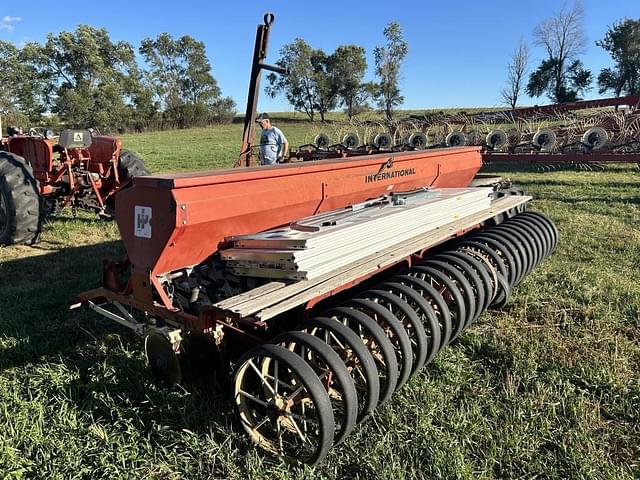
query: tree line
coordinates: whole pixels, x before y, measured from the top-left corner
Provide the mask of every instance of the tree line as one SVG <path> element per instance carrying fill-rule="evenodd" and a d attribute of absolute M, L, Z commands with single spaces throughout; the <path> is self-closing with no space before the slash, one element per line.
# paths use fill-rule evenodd
<path fill-rule="evenodd" d="M 596 45 L 604 49 L 612 58 L 614 65 L 601 70 L 595 79 L 592 72 L 585 67 L 580 57 L 586 53 L 587 42 L 584 27 L 585 12 L 580 0 L 576 0 L 572 5 L 564 4 L 557 14 L 536 26 L 533 33 L 534 45 L 542 48 L 544 55 L 537 67 L 528 75 L 530 52 L 528 45 L 522 40 L 513 53 L 508 64 L 506 84 L 501 93 L 501 102 L 514 109 L 525 91 L 531 97 L 547 96 L 554 103 L 574 102 L 581 99 L 582 95 L 589 90 L 595 80 L 600 94 L 611 93 L 616 96 L 627 95 L 640 95 L 640 20 L 632 19 L 625 19 L 615 22 L 608 30 L 603 39 L 596 41 Z"/>
<path fill-rule="evenodd" d="M 167 33 L 143 40 L 137 49 L 127 41 L 112 41 L 106 29 L 80 24 L 75 31 L 48 35 L 45 43 L 30 42 L 21 47 L 0 40 L 0 113 L 7 123 L 26 125 L 61 122 L 70 127 L 84 128 L 91 126 L 109 131 L 184 128 L 231 121 L 236 112 L 236 105 L 231 98 L 223 96 L 211 70 L 204 43 L 189 36 L 174 38 Z M 375 70 L 378 81 L 364 81 L 367 65 L 364 47 L 356 45 L 341 45 L 331 54 L 313 48 L 300 38 L 282 48 L 277 64 L 288 69 L 288 75 L 269 74 L 266 93 L 271 96 L 283 94 L 294 109 L 306 113 L 312 121 L 319 116 L 323 122 L 327 112 L 342 106 L 350 119 L 369 108 L 372 101 L 383 110 L 388 120 L 392 119 L 395 108 L 404 101 L 399 88 L 400 69 L 409 49 L 398 23 L 390 22 L 383 31 L 387 44 L 374 48 Z"/>
<path fill-rule="evenodd" d="M 357 45 L 340 45 L 332 54 L 327 54 L 321 49 L 314 49 L 300 37 L 282 48 L 276 64 L 287 69 L 288 75 L 268 74 L 267 79 L 269 84 L 265 90 L 272 97 L 282 94 L 296 111 L 304 112 L 312 122 L 319 114 L 321 121 L 325 121 L 325 114 L 341 106 L 350 119 L 371 107 L 370 103 L 374 101 L 384 113 L 387 120 L 392 121 L 395 108 L 404 102 L 399 86 L 401 66 L 408 52 L 408 44 L 404 39 L 401 27 L 397 22 L 390 22 L 382 32 L 387 43 L 374 49 L 375 72 L 378 81 L 363 81 L 368 67 L 365 48 Z"/>
<path fill-rule="evenodd" d="M 230 121 L 235 113 L 235 103 L 231 98 L 222 96 L 219 86 L 212 74 L 204 43 L 186 35 L 177 39 L 166 33 L 142 41 L 137 51 L 143 61 L 140 65 L 136 58 L 136 49 L 128 42 L 111 40 L 106 29 L 81 24 L 75 31 L 49 35 L 44 43 L 30 42 L 21 47 L 5 41 L 0 41 L 0 114 L 17 124 L 40 124 L 46 114 L 48 124 L 57 119 L 72 127 L 85 128 L 90 126 L 111 131 L 126 129 L 139 130 L 162 128 L 184 128 Z"/>

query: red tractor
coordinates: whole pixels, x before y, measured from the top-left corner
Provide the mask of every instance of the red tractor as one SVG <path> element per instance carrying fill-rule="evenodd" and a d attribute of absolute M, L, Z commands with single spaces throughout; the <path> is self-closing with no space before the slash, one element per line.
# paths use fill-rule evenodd
<path fill-rule="evenodd" d="M 69 205 L 75 211 L 79 208 L 95 211 L 101 217 L 110 217 L 115 204 L 113 196 L 135 177 L 148 174 L 143 161 L 134 154 L 121 148 L 121 141 L 117 138 L 94 134 L 89 130 L 64 130 L 56 140 L 50 130 L 40 133 L 33 129 L 25 136 L 17 128 L 9 127 L 9 137 L 2 137 L 0 144 L 0 244 L 33 244 L 37 242 L 42 228 L 42 221 L 45 216 Z"/>

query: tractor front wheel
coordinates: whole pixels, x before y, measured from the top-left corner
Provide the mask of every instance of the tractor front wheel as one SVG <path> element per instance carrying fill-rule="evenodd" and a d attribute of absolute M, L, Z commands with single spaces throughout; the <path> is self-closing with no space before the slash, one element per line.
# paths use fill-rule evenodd
<path fill-rule="evenodd" d="M 17 244 L 33 244 L 37 242 L 41 229 L 41 221 L 40 210 L 41 198 L 39 194 L 38 184 L 33 174 L 32 168 L 27 164 L 23 158 L 8 152 L 0 152 L 0 245 Z"/>

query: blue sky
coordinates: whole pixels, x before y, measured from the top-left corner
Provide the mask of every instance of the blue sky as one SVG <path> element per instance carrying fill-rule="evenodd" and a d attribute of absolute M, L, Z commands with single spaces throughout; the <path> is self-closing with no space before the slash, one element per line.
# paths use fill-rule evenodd
<path fill-rule="evenodd" d="M 368 77 L 373 79 L 373 48 L 383 43 L 382 30 L 389 21 L 398 21 L 402 26 L 410 51 L 403 67 L 401 88 L 405 98 L 404 108 L 429 108 L 491 106 L 499 104 L 499 92 L 504 83 L 506 62 L 521 38 L 531 44 L 534 26 L 560 9 L 561 0 L 538 0 L 531 2 L 512 0 L 494 0 L 445 2 L 434 0 L 398 2 L 378 1 L 356 2 L 326 0 L 318 2 L 267 1 L 133 1 L 111 0 L 106 3 L 66 0 L 62 3 L 34 2 L 0 2 L 0 39 L 20 44 L 26 41 L 43 41 L 47 33 L 73 29 L 81 23 L 107 28 L 113 40 L 125 40 L 137 47 L 142 39 L 167 31 L 176 37 L 187 34 L 205 42 L 215 75 L 225 95 L 233 97 L 240 111 L 244 111 L 256 25 L 261 23 L 264 12 L 271 11 L 277 16 L 272 31 L 268 61 L 274 63 L 281 46 L 300 36 L 314 47 L 331 52 L 339 45 L 354 43 L 366 48 L 369 65 Z M 606 53 L 594 44 L 617 19 L 640 17 L 640 0 L 583 0 L 586 13 L 585 28 L 588 39 L 587 53 L 582 60 L 595 73 L 612 62 Z M 269 99 L 262 93 L 258 110 L 275 111 L 292 110 L 283 98 Z M 539 48 L 532 48 L 532 66 L 541 58 L 542 52 Z M 549 103 L 546 99 L 525 99 L 524 103 Z M 586 98 L 598 98 L 597 89 L 593 88 Z"/>

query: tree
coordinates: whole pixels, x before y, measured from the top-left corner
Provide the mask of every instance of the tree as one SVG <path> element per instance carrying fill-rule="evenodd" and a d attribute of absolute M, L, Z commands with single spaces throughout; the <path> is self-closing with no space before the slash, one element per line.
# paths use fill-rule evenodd
<path fill-rule="evenodd" d="M 38 72 L 39 79 L 47 85 L 46 94 L 52 112 L 57 113 L 71 126 L 80 127 L 94 126 L 110 129 L 117 128 L 129 123 L 132 113 L 130 102 L 132 94 L 136 87 L 138 75 L 133 48 L 128 42 L 112 42 L 106 29 L 100 29 L 80 24 L 74 32 L 62 32 L 56 36 L 48 34 L 46 44 L 29 43 L 22 48 L 22 56 L 26 65 Z"/>
<path fill-rule="evenodd" d="M 400 93 L 399 85 L 400 73 L 400 68 L 408 52 L 408 44 L 404 39 L 400 25 L 396 22 L 390 22 L 385 28 L 383 34 L 387 41 L 386 45 L 374 48 L 374 56 L 376 68 L 375 70 L 379 80 L 377 94 L 378 105 L 384 110 L 388 122 L 393 121 L 393 108 L 403 103 L 404 98 Z"/>
<path fill-rule="evenodd" d="M 45 97 L 47 89 L 42 77 L 36 69 L 29 65 L 24 51 L 18 48 L 10 42 L 0 41 L 0 115 L 7 116 L 15 120 L 20 119 L 24 124 L 28 121 L 38 122 L 46 109 Z"/>
<path fill-rule="evenodd" d="M 513 111 L 515 109 L 519 98 L 523 92 L 525 77 L 528 66 L 528 59 L 529 57 L 527 44 L 522 40 L 519 45 L 512 55 L 511 60 L 507 67 L 507 85 L 501 91 L 501 98 L 502 102 L 510 106 Z"/>
<path fill-rule="evenodd" d="M 530 76 L 527 89 L 529 95 L 538 97 L 545 93 L 553 101 L 558 103 L 578 100 L 580 93 L 588 89 L 591 82 L 591 72 L 585 69 L 578 57 L 585 52 L 586 40 L 583 27 L 584 13 L 580 0 L 576 0 L 570 10 L 565 2 L 557 15 L 540 23 L 534 30 L 535 44 L 544 48 L 547 56 Z"/>
<path fill-rule="evenodd" d="M 604 93 L 609 90 L 613 91 L 616 96 L 620 96 L 623 92 L 628 95 L 640 95 L 640 20 L 626 19 L 609 28 L 604 38 L 596 43 L 610 54 L 615 63 L 615 67 L 602 69 L 598 77 L 599 93 Z"/>
<path fill-rule="evenodd" d="M 19 73 L 20 64 L 18 58 L 18 49 L 11 43 L 0 40 L 0 116 L 3 117 L 10 114 L 14 114 L 19 110 L 18 99 L 16 93 L 16 85 L 19 81 Z"/>
<path fill-rule="evenodd" d="M 334 83 L 340 105 L 341 104 L 344 108 L 350 120 L 365 107 L 366 103 L 372 92 L 369 84 L 362 83 L 367 67 L 364 48 L 356 45 L 342 45 L 337 48 L 335 52 L 331 55 L 329 60 L 332 79 Z"/>
<path fill-rule="evenodd" d="M 224 114 L 233 114 L 236 105 L 231 98 L 221 98 L 221 92 L 216 80 L 211 74 L 211 65 L 206 55 L 206 49 L 204 44 L 187 35 L 175 40 L 167 33 L 163 33 L 154 39 L 147 38 L 142 41 L 139 51 L 150 68 L 146 73 L 146 81 L 151 85 L 157 100 L 164 109 L 167 119 L 182 128 L 202 124 L 207 124 L 211 121 L 213 109 L 218 116 L 222 107 L 228 109 Z"/>
<path fill-rule="evenodd" d="M 315 50 L 314 55 L 312 55 L 311 60 L 313 71 L 313 80 L 316 90 L 316 109 L 320 114 L 322 122 L 325 122 L 325 114 L 336 107 L 338 100 L 337 78 L 331 61 L 331 57 L 321 50 Z"/>
<path fill-rule="evenodd" d="M 267 94 L 272 97 L 283 94 L 296 111 L 305 112 L 312 122 L 316 113 L 320 113 L 322 121 L 326 112 L 335 107 L 337 98 L 337 93 L 329 71 L 329 57 L 321 50 L 313 48 L 300 38 L 296 38 L 293 42 L 282 47 L 279 58 L 276 63 L 280 67 L 286 68 L 288 73 L 284 75 L 268 74 L 267 79 L 269 83 L 265 90 Z"/>

